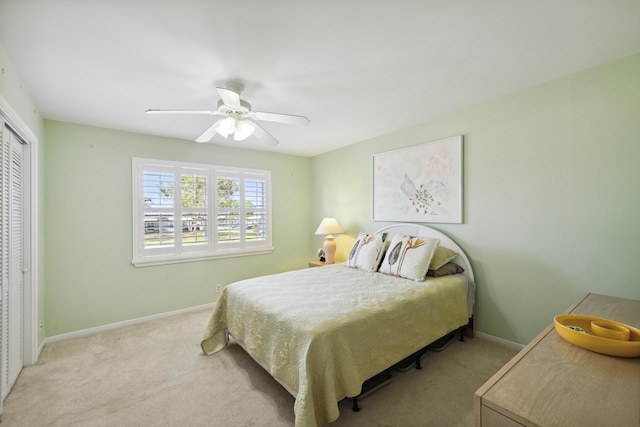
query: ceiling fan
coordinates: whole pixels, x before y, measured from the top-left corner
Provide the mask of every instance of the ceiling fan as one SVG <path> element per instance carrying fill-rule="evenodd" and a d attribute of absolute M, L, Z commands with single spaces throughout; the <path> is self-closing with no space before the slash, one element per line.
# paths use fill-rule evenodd
<path fill-rule="evenodd" d="M 201 143 L 210 141 L 216 133 L 226 138 L 232 135 L 234 140 L 241 141 L 253 135 L 262 141 L 270 145 L 277 145 L 279 141 L 256 122 L 259 121 L 267 121 L 305 126 L 310 123 L 308 117 L 287 114 L 253 111 L 249 103 L 239 97 L 244 87 L 241 83 L 227 83 L 227 88 L 217 87 L 216 89 L 221 98 L 218 102 L 217 110 L 175 110 L 149 109 L 144 112 L 148 114 L 196 114 L 218 116 L 223 116 L 206 129 L 195 141 Z"/>

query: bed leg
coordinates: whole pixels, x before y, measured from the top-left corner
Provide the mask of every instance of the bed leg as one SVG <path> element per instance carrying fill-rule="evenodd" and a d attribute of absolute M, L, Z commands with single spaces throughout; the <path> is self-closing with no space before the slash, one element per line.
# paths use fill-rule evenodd
<path fill-rule="evenodd" d="M 420 355 L 419 355 L 416 360 L 416 369 L 420 370 L 422 369 L 420 357 L 422 356 Z"/>
<path fill-rule="evenodd" d="M 466 333 L 467 337 L 472 338 L 474 338 L 474 318 L 473 316 L 469 318 L 469 321 L 466 329 Z"/>
<path fill-rule="evenodd" d="M 460 336 L 459 340 L 460 342 L 464 342 L 465 341 L 464 338 L 466 331 L 466 326 L 464 326 L 459 329 Z"/>
<path fill-rule="evenodd" d="M 355 412 L 359 412 L 360 410 L 359 406 L 358 405 L 357 397 L 354 397 L 353 400 L 352 411 Z"/>

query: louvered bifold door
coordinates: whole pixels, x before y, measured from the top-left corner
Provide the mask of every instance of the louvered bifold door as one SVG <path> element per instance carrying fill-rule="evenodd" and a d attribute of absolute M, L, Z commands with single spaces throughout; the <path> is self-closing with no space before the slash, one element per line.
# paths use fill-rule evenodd
<path fill-rule="evenodd" d="M 0 262 L 1 296 L 0 307 L 0 387 L 1 397 L 0 401 L 3 401 L 8 391 L 8 313 L 9 267 L 9 193 L 9 149 L 10 145 L 4 123 L 3 122 L 0 131 L 2 134 L 0 150 Z"/>
<path fill-rule="evenodd" d="M 7 126 L 3 124 L 2 133 L 2 144 L 0 160 L 0 190 L 1 194 L 0 229 L 1 235 L 0 274 L 2 282 L 1 321 L 1 377 L 0 387 L 2 400 L 8 394 L 23 366 L 23 339 L 24 322 L 23 315 L 24 286 L 23 261 L 24 230 L 23 177 L 23 151 L 22 142 L 16 134 Z"/>
<path fill-rule="evenodd" d="M 9 332 L 8 390 L 12 387 L 23 367 L 24 354 L 23 337 L 24 322 L 23 318 L 24 292 L 23 253 L 24 236 L 23 203 L 23 149 L 21 140 L 12 132 L 3 132 L 9 134 L 10 145 L 9 154 L 10 171 L 9 178 L 10 201 L 9 254 L 9 302 L 8 306 Z"/>

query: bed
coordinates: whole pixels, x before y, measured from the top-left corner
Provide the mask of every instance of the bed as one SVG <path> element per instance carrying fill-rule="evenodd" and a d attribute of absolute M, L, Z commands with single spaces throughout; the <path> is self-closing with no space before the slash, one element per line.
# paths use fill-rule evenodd
<path fill-rule="evenodd" d="M 475 286 L 471 264 L 461 247 L 441 232 L 426 226 L 414 224 L 396 224 L 382 228 L 371 234 L 359 233 L 346 263 L 316 268 L 309 268 L 253 278 L 231 284 L 224 289 L 215 306 L 201 344 L 204 353 L 208 355 L 221 351 L 228 345 L 230 336 L 241 346 L 296 398 L 294 406 L 296 426 L 316 426 L 336 420 L 339 416 L 338 401 L 346 397 L 355 397 L 359 395 L 365 382 L 424 349 L 430 344 L 448 334 L 472 324 Z"/>

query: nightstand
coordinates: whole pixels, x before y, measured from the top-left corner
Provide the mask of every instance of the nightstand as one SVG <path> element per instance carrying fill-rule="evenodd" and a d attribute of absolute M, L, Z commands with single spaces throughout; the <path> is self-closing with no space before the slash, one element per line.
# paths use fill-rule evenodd
<path fill-rule="evenodd" d="M 340 264 L 343 262 L 336 262 L 333 264 L 329 264 L 325 262 L 319 261 L 312 261 L 308 263 L 308 267 L 318 267 L 331 265 Z"/>

